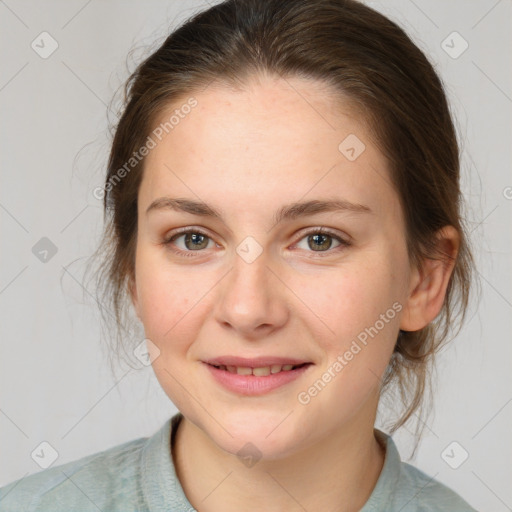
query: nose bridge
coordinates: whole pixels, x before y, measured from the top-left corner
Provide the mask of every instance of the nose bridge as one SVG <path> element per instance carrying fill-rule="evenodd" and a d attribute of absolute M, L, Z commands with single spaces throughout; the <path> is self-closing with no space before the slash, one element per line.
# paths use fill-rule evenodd
<path fill-rule="evenodd" d="M 253 335 L 263 330 L 267 332 L 280 326 L 286 321 L 287 313 L 282 287 L 269 268 L 271 263 L 268 252 L 264 250 L 255 240 L 248 237 L 237 248 L 233 260 L 233 267 L 224 281 L 222 287 L 222 296 L 219 301 L 217 312 L 217 319 L 224 325 L 228 325 L 246 335 Z"/>
<path fill-rule="evenodd" d="M 261 315 L 268 306 L 270 300 L 269 285 L 269 276 L 270 272 L 267 266 L 269 263 L 267 255 L 262 253 L 256 257 L 251 253 L 254 249 L 250 248 L 246 254 L 240 255 L 243 246 L 239 246 L 233 262 L 233 270 L 226 288 L 229 295 L 228 299 L 232 301 L 232 307 L 240 314 L 256 316 Z"/>

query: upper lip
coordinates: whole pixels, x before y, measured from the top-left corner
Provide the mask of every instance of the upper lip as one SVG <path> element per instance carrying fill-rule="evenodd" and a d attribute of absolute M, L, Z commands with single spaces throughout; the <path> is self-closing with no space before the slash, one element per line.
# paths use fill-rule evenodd
<path fill-rule="evenodd" d="M 202 361 L 208 364 L 218 366 L 229 366 L 242 367 L 257 368 L 275 365 L 285 365 L 289 364 L 294 365 L 298 365 L 311 362 L 294 358 L 273 356 L 263 356 L 252 358 L 248 358 L 233 356 L 220 356 L 218 357 L 209 359 Z"/>

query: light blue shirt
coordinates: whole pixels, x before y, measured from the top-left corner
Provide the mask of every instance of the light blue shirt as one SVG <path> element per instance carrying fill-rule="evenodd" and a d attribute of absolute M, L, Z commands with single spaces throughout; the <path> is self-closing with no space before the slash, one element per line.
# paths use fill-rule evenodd
<path fill-rule="evenodd" d="M 191 512 L 196 511 L 189 502 L 176 475 L 171 449 L 178 424 L 183 416 L 178 413 L 164 423 L 162 428 L 149 438 L 140 438 L 85 457 L 76 461 L 49 468 L 15 481 L 0 489 L 0 512 L 69 512 L 73 511 L 88 512 L 143 512 Z M 391 437 L 377 430 L 377 435 L 386 447 L 386 453 L 384 465 L 374 490 L 360 512 L 430 512 L 434 511 L 465 512 L 477 512 L 453 491 L 407 463 L 401 462 L 396 446 Z"/>

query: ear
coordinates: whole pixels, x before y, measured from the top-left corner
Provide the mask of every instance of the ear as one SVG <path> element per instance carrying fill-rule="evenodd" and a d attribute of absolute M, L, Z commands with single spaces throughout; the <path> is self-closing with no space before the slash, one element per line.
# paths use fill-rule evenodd
<path fill-rule="evenodd" d="M 136 314 L 139 319 L 141 319 L 138 300 L 137 290 L 135 278 L 134 276 L 129 276 L 127 286 L 130 297 L 135 310 Z"/>
<path fill-rule="evenodd" d="M 437 245 L 439 250 L 443 255 L 443 259 L 425 259 L 421 264 L 421 268 L 414 268 L 411 277 L 409 296 L 404 308 L 399 329 L 405 331 L 416 331 L 423 328 L 436 318 L 443 305 L 449 281 L 453 271 L 460 244 L 460 237 L 458 231 L 452 226 L 445 226 L 436 233 Z"/>

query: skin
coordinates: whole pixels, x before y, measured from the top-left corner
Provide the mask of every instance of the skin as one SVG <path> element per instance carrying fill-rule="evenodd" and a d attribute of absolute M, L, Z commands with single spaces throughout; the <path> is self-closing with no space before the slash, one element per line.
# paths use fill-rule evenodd
<path fill-rule="evenodd" d="M 165 392 L 184 415 L 172 454 L 179 478 L 191 504 L 200 512 L 242 510 L 251 502 L 251 510 L 359 510 L 370 496 L 382 468 L 384 453 L 373 433 L 381 377 L 390 359 L 399 329 L 420 330 L 439 314 L 453 266 L 428 259 L 420 269 L 412 268 L 407 255 L 403 216 L 396 191 L 390 184 L 388 163 L 374 142 L 367 126 L 347 100 L 335 102 L 321 84 L 297 78 L 285 80 L 261 75 L 239 92 L 214 84 L 194 96 L 199 103 L 148 155 L 139 192 L 135 279 L 130 288 L 133 305 L 153 346 L 153 369 Z M 266 355 L 294 357 L 315 363 L 299 379 L 262 396 L 238 396 L 217 384 L 202 361 L 221 355 L 252 357 Z M 297 394 L 308 389 L 348 348 L 357 335 L 373 324 L 397 302 L 402 308 L 307 405 L 299 403 Z M 368 206 L 372 212 L 325 212 L 274 223 L 272 214 L 288 203 L 313 199 L 341 199 Z M 163 196 L 207 202 L 222 213 L 222 220 L 166 209 L 145 212 L 152 201 Z M 209 235 L 199 251 L 183 235 L 167 245 L 163 244 L 179 227 L 201 228 Z M 355 161 L 349 161 L 337 147 L 350 134 L 355 134 L 367 147 Z M 332 247 L 316 249 L 309 236 L 322 226 L 352 244 L 345 246 L 332 237 Z M 248 235 L 256 239 L 263 252 L 249 264 L 235 250 Z M 439 243 L 454 257 L 458 247 L 458 233 L 448 225 L 439 234 Z M 249 441 L 262 456 L 253 467 L 246 467 L 236 454 Z M 177 254 L 171 248 L 186 251 L 189 257 Z M 169 113 L 184 103 L 174 102 Z"/>

